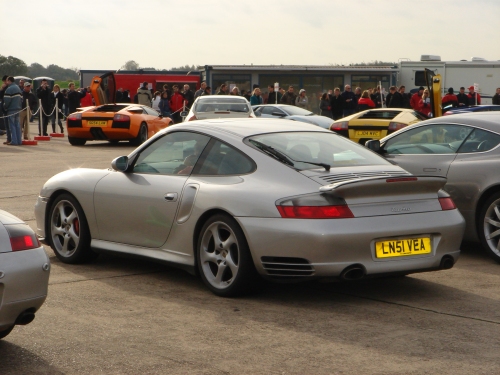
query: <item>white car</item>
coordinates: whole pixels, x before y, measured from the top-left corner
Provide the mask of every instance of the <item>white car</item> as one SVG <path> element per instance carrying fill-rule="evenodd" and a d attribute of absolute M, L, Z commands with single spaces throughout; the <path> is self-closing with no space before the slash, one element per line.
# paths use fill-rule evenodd
<path fill-rule="evenodd" d="M 0 339 L 4 338 L 11 332 L 15 325 L 23 325 L 31 323 L 35 317 L 35 313 L 42 305 L 46 299 L 50 269 L 50 263 L 45 251 L 34 232 L 29 226 L 20 219 L 0 209 Z"/>
<path fill-rule="evenodd" d="M 226 95 L 199 96 L 193 104 L 184 121 L 226 118 L 254 118 L 256 117 L 250 104 L 246 98 L 238 96 Z"/>

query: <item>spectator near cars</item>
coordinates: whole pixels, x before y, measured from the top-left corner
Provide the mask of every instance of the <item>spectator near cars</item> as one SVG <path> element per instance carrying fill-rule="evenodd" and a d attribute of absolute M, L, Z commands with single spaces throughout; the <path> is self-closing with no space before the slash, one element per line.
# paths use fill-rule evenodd
<path fill-rule="evenodd" d="M 154 98 L 152 102 L 152 108 L 157 111 L 159 111 L 159 103 L 161 99 L 161 95 L 159 91 L 156 91 L 154 94 Z"/>
<path fill-rule="evenodd" d="M 281 100 L 281 104 L 295 105 L 296 95 L 294 92 L 294 88 L 293 86 L 289 86 L 288 91 L 282 96 Z"/>
<path fill-rule="evenodd" d="M 228 95 L 227 86 L 226 84 L 221 84 L 221 85 L 218 92 L 217 91 L 217 95 Z"/>
<path fill-rule="evenodd" d="M 121 103 L 123 98 L 123 88 L 119 88 L 116 93 L 115 98 L 116 103 Z"/>
<path fill-rule="evenodd" d="M 22 110 L 20 114 L 20 124 L 24 139 L 27 140 L 29 139 L 29 119 L 28 114 L 26 110 L 27 106 L 27 101 L 32 112 L 36 108 L 37 102 L 36 98 L 31 92 L 31 83 L 26 82 L 23 89 L 22 94 Z"/>
<path fill-rule="evenodd" d="M 497 87 L 496 92 L 492 99 L 492 104 L 496 105 L 500 105 L 500 88 L 498 88 Z"/>
<path fill-rule="evenodd" d="M 329 95 L 327 93 L 323 93 L 321 97 L 319 108 L 320 106 L 320 111 L 321 116 L 325 116 L 331 118 L 333 118 L 330 101 Z"/>
<path fill-rule="evenodd" d="M 19 111 L 22 109 L 22 95 L 21 91 L 19 87 L 15 82 L 13 77 L 9 76 L 7 79 L 7 88 L 5 89 L 3 101 L 3 108 L 5 112 L 8 117 L 8 124 L 10 129 L 11 137 L 11 141 L 9 145 L 22 145 Z"/>
<path fill-rule="evenodd" d="M 267 104 L 277 104 L 281 103 L 282 96 L 283 95 L 279 92 L 276 93 L 274 90 L 274 86 L 272 85 L 268 85 L 268 93 Z"/>
<path fill-rule="evenodd" d="M 166 91 L 165 91 L 161 94 L 161 98 L 159 103 L 158 106 L 160 113 L 165 117 L 171 117 L 171 113 L 170 104 L 168 97 L 168 95 Z"/>
<path fill-rule="evenodd" d="M 57 114 L 58 120 L 58 124 L 62 133 L 64 133 L 61 117 L 62 117 L 62 110 L 64 99 L 63 95 L 60 91 L 60 86 L 57 84 L 55 84 L 51 95 L 52 103 L 52 108 L 53 112 L 51 117 L 52 129 L 54 134 L 56 131 L 56 127 L 55 123 L 56 119 L 56 111 L 58 112 Z"/>
<path fill-rule="evenodd" d="M 419 104 L 417 110 L 427 116 L 429 116 L 431 112 L 431 107 L 429 91 L 425 89 L 419 102 Z"/>
<path fill-rule="evenodd" d="M 296 97 L 295 104 L 296 106 L 307 110 L 309 106 L 308 98 L 306 95 L 306 90 L 304 89 L 300 89 L 299 94 L 300 95 Z"/>
<path fill-rule="evenodd" d="M 150 107 L 151 107 L 152 96 L 151 92 L 148 87 L 148 82 L 145 81 L 141 87 L 137 90 L 137 103 L 143 105 Z"/>
<path fill-rule="evenodd" d="M 343 99 L 343 117 L 344 117 L 348 116 L 356 112 L 355 111 L 357 106 L 357 102 L 356 98 L 354 94 L 351 90 L 351 86 L 349 85 L 345 85 L 345 90 L 341 95 Z"/>
<path fill-rule="evenodd" d="M 252 106 L 262 104 L 263 102 L 261 95 L 261 91 L 258 87 L 254 89 L 253 94 L 250 99 L 250 103 Z"/>
<path fill-rule="evenodd" d="M 400 108 L 408 108 L 408 109 L 412 108 L 410 104 L 410 98 L 409 94 L 406 94 L 405 91 L 405 87 L 403 84 L 399 89 L 399 93 L 401 94 L 402 100 L 402 107 Z"/>
<path fill-rule="evenodd" d="M 194 100 L 199 96 L 203 95 L 204 92 L 207 85 L 205 81 L 203 81 L 202 83 L 201 81 L 200 89 L 195 92 L 194 96 Z"/>
<path fill-rule="evenodd" d="M 69 113 L 73 113 L 76 112 L 77 108 L 80 107 L 80 100 L 85 96 L 86 92 L 87 91 L 76 91 L 75 88 L 75 84 L 72 82 L 70 82 L 69 85 L 68 97 L 68 101 Z"/>
<path fill-rule="evenodd" d="M 402 98 L 401 94 L 397 91 L 395 86 L 391 86 L 389 89 L 390 93 L 387 95 L 386 99 L 387 107 L 390 108 L 403 108 L 402 105 Z"/>
<path fill-rule="evenodd" d="M 454 94 L 454 90 L 451 86 L 448 90 L 447 95 L 443 96 L 442 101 L 443 113 L 447 111 L 449 108 L 445 110 L 445 106 L 446 107 L 451 105 L 453 108 L 458 107 L 458 99 L 456 95 Z"/>
<path fill-rule="evenodd" d="M 241 96 L 242 96 L 248 100 L 249 102 L 251 97 L 251 96 L 250 92 L 243 89 L 241 91 Z"/>
<path fill-rule="evenodd" d="M 343 98 L 340 94 L 340 88 L 336 87 L 338 88 L 335 88 L 333 94 L 330 99 L 330 102 L 333 118 L 335 120 L 342 118 L 343 112 Z"/>
<path fill-rule="evenodd" d="M 469 99 L 468 98 L 467 94 L 465 94 L 465 88 L 460 86 L 459 93 L 457 96 L 458 103 L 458 107 L 464 107 L 468 106 Z"/>
<path fill-rule="evenodd" d="M 373 93 L 372 92 L 371 98 L 377 108 L 382 108 L 383 102 L 384 102 L 380 86 L 376 86 L 378 87 L 375 87 Z"/>
<path fill-rule="evenodd" d="M 180 123 L 182 120 L 180 114 L 183 108 L 185 101 L 184 96 L 179 93 L 179 89 L 178 85 L 174 85 L 173 88 L 173 94 L 170 99 L 170 108 L 172 112 L 172 118 L 175 124 L 176 123 Z"/>
<path fill-rule="evenodd" d="M 371 99 L 367 90 L 365 90 L 362 94 L 360 99 L 358 100 L 357 109 L 358 112 L 364 111 L 373 108 L 375 108 L 375 104 Z"/>
<path fill-rule="evenodd" d="M 187 84 L 184 85 L 184 90 L 183 95 L 186 101 L 186 105 L 188 108 L 192 108 L 191 107 L 194 102 L 194 94 L 189 85 Z"/>
<path fill-rule="evenodd" d="M 236 96 L 240 96 L 239 90 L 237 86 L 234 86 L 230 93 L 230 95 Z"/>
<path fill-rule="evenodd" d="M 419 110 L 420 101 L 422 97 L 424 91 L 424 87 L 420 85 L 419 90 L 419 91 L 412 95 L 410 102 L 411 107 L 415 110 Z"/>
<path fill-rule="evenodd" d="M 90 93 L 90 87 L 87 87 L 87 92 L 86 90 L 85 94 L 81 100 L 81 104 L 79 104 L 83 107 L 86 107 L 93 106 L 93 101 L 92 96 Z"/>
<path fill-rule="evenodd" d="M 480 105 L 481 103 L 481 97 L 479 94 L 479 93 L 474 92 L 474 86 L 470 86 L 469 89 L 468 100 L 468 104 L 469 106 L 476 105 Z M 477 101 L 476 99 L 477 97 Z"/>
<path fill-rule="evenodd" d="M 47 131 L 48 124 L 53 107 L 50 89 L 48 86 L 48 83 L 46 79 L 42 79 L 41 85 L 37 90 L 37 96 L 39 100 L 40 98 L 41 104 L 41 109 L 40 115 L 42 119 L 42 127 L 39 131 L 38 135 L 48 136 Z"/>

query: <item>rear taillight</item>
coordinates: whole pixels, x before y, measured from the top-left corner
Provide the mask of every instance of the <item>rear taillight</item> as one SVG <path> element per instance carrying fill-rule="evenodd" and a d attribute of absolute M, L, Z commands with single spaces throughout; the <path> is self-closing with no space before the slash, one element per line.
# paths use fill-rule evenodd
<path fill-rule="evenodd" d="M 196 116 L 194 115 L 188 119 L 188 121 L 192 121 L 197 120 Z"/>
<path fill-rule="evenodd" d="M 278 211 L 279 211 L 282 218 L 311 219 L 326 219 L 349 218 L 353 218 L 354 216 L 350 210 L 347 205 L 341 205 L 337 206 L 277 206 Z"/>
<path fill-rule="evenodd" d="M 338 122 L 334 123 L 330 126 L 330 130 L 335 131 L 349 130 L 348 129 L 348 122 L 346 121 L 342 121 L 344 122 Z"/>
<path fill-rule="evenodd" d="M 389 125 L 388 130 L 388 134 L 392 133 L 403 128 L 407 126 L 407 124 L 400 123 L 396 122 L 390 122 Z"/>
<path fill-rule="evenodd" d="M 451 210 L 456 209 L 456 207 L 451 197 L 440 197 L 439 200 L 442 210 Z"/>
<path fill-rule="evenodd" d="M 24 224 L 16 224 L 14 225 L 6 225 L 5 228 L 9 234 L 12 250 L 13 251 L 17 251 L 28 250 L 32 249 L 39 248 L 41 245 L 38 239 L 33 231 L 28 225 Z"/>
<path fill-rule="evenodd" d="M 67 118 L 67 120 L 72 121 L 78 121 L 82 119 L 82 114 L 80 113 L 72 113 L 74 114 L 70 114 Z"/>
<path fill-rule="evenodd" d="M 130 121 L 130 117 L 126 115 L 120 114 L 115 114 L 113 118 L 113 121 L 116 122 L 128 122 Z"/>

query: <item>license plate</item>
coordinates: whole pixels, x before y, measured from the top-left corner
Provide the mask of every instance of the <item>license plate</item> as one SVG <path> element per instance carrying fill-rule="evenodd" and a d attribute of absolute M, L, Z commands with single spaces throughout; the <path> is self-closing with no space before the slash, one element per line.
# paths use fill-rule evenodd
<path fill-rule="evenodd" d="M 364 137 L 368 136 L 371 137 L 379 137 L 381 136 L 381 132 L 379 131 L 356 131 L 356 136 L 359 137 Z"/>
<path fill-rule="evenodd" d="M 87 121 L 87 125 L 90 126 L 104 126 L 104 128 L 107 124 L 107 121 Z"/>
<path fill-rule="evenodd" d="M 429 237 L 423 237 L 419 238 L 414 238 L 393 240 L 381 241 L 375 243 L 376 257 L 379 258 L 385 258 L 406 256 L 410 256 L 422 254 L 429 254 L 432 250 L 431 245 L 431 241 Z"/>

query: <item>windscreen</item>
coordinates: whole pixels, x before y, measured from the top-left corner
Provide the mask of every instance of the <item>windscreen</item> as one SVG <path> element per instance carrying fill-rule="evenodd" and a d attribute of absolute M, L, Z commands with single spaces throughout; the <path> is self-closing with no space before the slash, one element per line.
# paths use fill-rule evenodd
<path fill-rule="evenodd" d="M 195 107 L 194 111 L 199 113 L 206 112 L 250 112 L 250 107 L 248 102 L 244 100 L 233 98 L 223 98 L 211 97 L 210 99 L 204 100 L 198 100 Z"/>
<path fill-rule="evenodd" d="M 110 104 L 108 105 L 103 105 L 95 108 L 94 111 L 95 112 L 117 112 L 129 106 L 130 105 L 122 105 Z"/>
<path fill-rule="evenodd" d="M 317 166 L 306 162 L 328 164 L 331 168 L 351 166 L 370 165 L 385 165 L 390 164 L 389 162 L 364 147 L 345 138 L 332 133 L 320 132 L 283 132 L 257 135 L 249 137 L 244 141 L 265 152 L 265 146 L 273 147 L 271 151 L 266 152 L 271 157 L 273 157 L 281 161 L 279 155 L 272 155 L 273 151 L 277 151 L 293 162 L 293 167 L 300 170 L 319 168 Z M 292 165 L 285 161 L 285 164 Z"/>
<path fill-rule="evenodd" d="M 386 111 L 369 111 L 358 118 L 363 119 L 378 119 L 391 120 L 395 117 L 401 113 L 401 111 L 397 111 L 390 110 Z"/>

